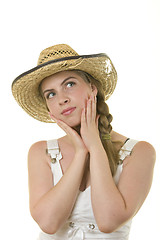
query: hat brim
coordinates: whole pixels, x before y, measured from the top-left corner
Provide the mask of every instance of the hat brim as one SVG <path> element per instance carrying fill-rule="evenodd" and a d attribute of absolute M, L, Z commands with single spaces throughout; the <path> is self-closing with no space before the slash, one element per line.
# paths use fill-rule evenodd
<path fill-rule="evenodd" d="M 109 57 L 106 54 L 102 53 L 101 54 L 83 55 L 73 56 L 56 59 L 49 61 L 35 67 L 30 70 L 25 72 L 20 75 L 13 81 L 12 86 L 12 92 L 14 97 L 20 106 L 31 116 L 36 119 L 40 121 L 49 123 L 53 122 L 48 113 L 46 105 L 39 91 L 39 85 L 43 79 L 58 72 L 69 70 L 81 70 L 90 74 L 96 79 L 101 82 L 105 93 L 105 98 L 106 100 L 110 97 L 114 90 L 117 82 L 117 73 Z"/>

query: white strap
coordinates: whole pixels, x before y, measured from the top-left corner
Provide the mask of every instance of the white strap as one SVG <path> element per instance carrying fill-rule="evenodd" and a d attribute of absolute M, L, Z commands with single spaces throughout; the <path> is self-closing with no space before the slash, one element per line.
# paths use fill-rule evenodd
<path fill-rule="evenodd" d="M 51 168 L 53 175 L 54 180 L 53 178 L 54 185 L 56 185 L 59 181 L 62 176 L 63 176 L 62 171 L 59 160 L 62 158 L 61 152 L 60 152 L 57 139 L 52 139 L 54 140 L 48 140 L 47 143 L 47 150 L 49 155 L 50 153 L 51 159 Z"/>
<path fill-rule="evenodd" d="M 123 146 L 119 152 L 120 158 L 122 161 L 126 158 L 125 157 L 129 156 L 130 155 L 131 155 L 132 150 L 138 141 L 133 139 L 131 139 L 127 140 L 127 141 Z"/>
<path fill-rule="evenodd" d="M 57 139 L 52 139 L 54 140 L 48 140 L 47 143 L 47 148 L 48 154 L 50 154 L 52 160 L 56 160 L 51 162 L 53 163 L 57 160 L 58 162 L 62 157 L 61 152 L 60 152 Z"/>
<path fill-rule="evenodd" d="M 138 141 L 137 140 L 129 139 L 128 139 L 119 152 L 120 158 L 121 162 L 120 160 L 120 165 L 118 165 L 116 173 L 114 177 L 114 180 L 116 184 L 118 184 L 120 177 L 121 174 L 123 169 L 123 161 L 127 156 L 131 155 L 131 153 L 134 147 Z"/>

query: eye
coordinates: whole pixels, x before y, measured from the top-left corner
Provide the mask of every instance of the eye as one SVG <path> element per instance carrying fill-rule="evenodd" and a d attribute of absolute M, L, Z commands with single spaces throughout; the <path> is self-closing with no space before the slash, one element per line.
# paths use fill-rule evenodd
<path fill-rule="evenodd" d="M 55 93 L 53 92 L 49 92 L 51 93 L 47 94 L 46 98 L 47 96 L 47 99 L 53 98 L 51 97 L 54 97 Z"/>
<path fill-rule="evenodd" d="M 67 85 L 66 86 L 70 88 L 71 87 L 75 85 L 75 82 L 69 82 L 65 84 Z"/>

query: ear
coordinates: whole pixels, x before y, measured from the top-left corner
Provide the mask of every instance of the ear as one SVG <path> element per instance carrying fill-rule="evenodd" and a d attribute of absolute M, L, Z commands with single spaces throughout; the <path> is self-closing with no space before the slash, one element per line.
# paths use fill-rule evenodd
<path fill-rule="evenodd" d="M 92 92 L 95 94 L 93 95 L 97 95 L 98 89 L 97 91 L 97 87 L 93 84 L 91 86 Z"/>

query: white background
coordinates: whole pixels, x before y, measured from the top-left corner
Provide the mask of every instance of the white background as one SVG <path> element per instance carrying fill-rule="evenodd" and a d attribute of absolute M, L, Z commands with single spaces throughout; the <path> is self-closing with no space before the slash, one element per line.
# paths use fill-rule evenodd
<path fill-rule="evenodd" d="M 43 1 L 37 0 L 22 1 L 18 0 L 1 2 L 0 11 L 0 66 L 1 98 L 0 102 L 1 118 L 1 128 L 0 193 L 0 239 L 35 240 L 39 231 L 37 224 L 31 219 L 28 204 L 27 152 L 31 144 L 39 140 L 56 138 L 65 134 L 53 124 L 47 124 L 36 121 L 22 111 L 13 98 L 11 92 L 11 83 L 19 74 L 36 66 L 40 51 L 47 47 L 60 43 L 67 43 L 80 54 L 88 54 L 104 52 L 110 56 L 118 72 L 118 81 L 116 89 L 113 95 L 108 101 L 110 111 L 114 118 L 112 125 L 115 131 L 134 139 L 149 141 L 155 148 L 157 152 L 157 159 L 152 188 L 145 202 L 140 211 L 134 219 L 131 230 L 130 240 L 143 240 L 158 239 L 160 234 L 159 228 L 160 200 L 160 183 L 159 142 L 160 130 L 159 123 L 160 119 L 159 108 L 160 99 L 159 92 L 160 86 L 159 81 L 160 75 L 159 71 L 160 41 L 160 0 L 105 0 L 93 1 L 88 0 L 75 1 L 47 0 Z"/>

